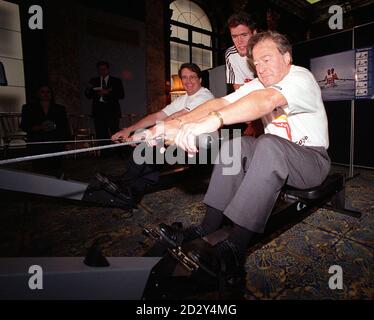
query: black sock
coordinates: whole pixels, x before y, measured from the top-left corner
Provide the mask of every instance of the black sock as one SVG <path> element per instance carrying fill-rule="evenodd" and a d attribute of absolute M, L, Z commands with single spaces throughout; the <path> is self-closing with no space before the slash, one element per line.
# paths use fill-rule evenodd
<path fill-rule="evenodd" d="M 224 216 L 222 211 L 212 207 L 208 206 L 207 207 L 207 208 L 205 216 L 201 224 L 203 235 L 204 236 L 213 232 L 217 230 L 221 227 L 224 217 Z"/>
<path fill-rule="evenodd" d="M 247 229 L 236 224 L 235 223 L 233 228 L 230 232 L 228 239 L 229 240 L 235 244 L 238 249 L 240 254 L 244 255 L 246 252 L 248 245 L 250 241 L 256 233 Z"/>

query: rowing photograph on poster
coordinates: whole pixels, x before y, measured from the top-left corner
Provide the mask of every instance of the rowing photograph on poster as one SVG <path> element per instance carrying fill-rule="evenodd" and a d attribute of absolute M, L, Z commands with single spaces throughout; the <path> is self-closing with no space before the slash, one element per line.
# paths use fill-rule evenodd
<path fill-rule="evenodd" d="M 355 50 L 350 50 L 339 53 L 313 58 L 311 59 L 310 63 L 311 71 L 316 79 L 321 89 L 323 101 L 346 100 L 350 100 L 355 98 Z"/>

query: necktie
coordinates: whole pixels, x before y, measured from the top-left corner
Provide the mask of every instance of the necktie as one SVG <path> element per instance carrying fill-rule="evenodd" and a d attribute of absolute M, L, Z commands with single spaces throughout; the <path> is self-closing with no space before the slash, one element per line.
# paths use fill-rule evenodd
<path fill-rule="evenodd" d="M 102 78 L 101 81 L 101 88 L 104 89 L 106 88 L 106 83 L 104 78 Z M 100 102 L 104 102 L 104 99 L 102 95 L 100 98 Z"/>

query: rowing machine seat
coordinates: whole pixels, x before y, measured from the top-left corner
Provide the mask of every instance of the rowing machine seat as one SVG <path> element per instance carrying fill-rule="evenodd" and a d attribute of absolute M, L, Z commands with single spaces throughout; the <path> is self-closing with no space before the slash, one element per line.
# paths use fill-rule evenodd
<path fill-rule="evenodd" d="M 321 185 L 311 188 L 302 190 L 286 186 L 283 190 L 286 194 L 294 196 L 300 198 L 310 200 L 314 200 L 323 198 L 328 197 L 332 195 L 341 191 L 344 187 L 345 180 L 343 176 L 339 174 L 333 174 L 329 175 Z"/>

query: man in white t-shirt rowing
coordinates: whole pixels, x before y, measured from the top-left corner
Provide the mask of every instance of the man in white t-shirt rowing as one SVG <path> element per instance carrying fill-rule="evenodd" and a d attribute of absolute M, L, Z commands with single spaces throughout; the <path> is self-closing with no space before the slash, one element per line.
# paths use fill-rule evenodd
<path fill-rule="evenodd" d="M 186 91 L 186 94 L 177 98 L 163 109 L 157 112 L 148 115 L 129 127 L 124 128 L 112 136 L 112 141 L 122 140 L 126 141 L 132 133 L 139 129 L 143 129 L 154 125 L 158 121 L 163 121 L 183 115 L 189 112 L 199 105 L 209 100 L 214 98 L 213 94 L 207 89 L 202 86 L 202 73 L 200 68 L 196 64 L 190 63 L 183 63 L 178 72 L 179 76 Z"/>
<path fill-rule="evenodd" d="M 255 22 L 251 19 L 250 15 L 245 12 L 239 12 L 230 16 L 227 23 L 234 46 L 227 49 L 225 54 L 226 68 L 226 82 L 232 86 L 234 90 L 238 90 L 244 84 L 253 80 L 255 76 L 248 63 L 247 50 L 248 41 L 257 31 Z M 248 123 L 243 133 L 245 135 L 257 137 L 263 133 L 263 127 L 261 121 L 257 120 Z"/>
<path fill-rule="evenodd" d="M 212 275 L 238 272 L 245 262 L 247 246 L 256 233 L 262 233 L 282 187 L 287 185 L 300 189 L 310 188 L 320 185 L 328 175 L 330 168 L 330 161 L 327 151 L 329 145 L 328 132 L 328 124 L 319 86 L 310 71 L 304 68 L 292 65 L 292 48 L 286 37 L 278 33 L 269 31 L 254 35 L 250 40 L 248 46 L 248 57 L 255 66 L 258 77 L 228 96 L 205 103 L 190 113 L 175 120 L 164 123 L 165 135 L 177 145 L 190 153 L 197 153 L 196 137 L 204 133 L 214 132 L 222 126 L 262 118 L 265 130 L 265 134 L 256 139 L 252 137 L 240 137 L 241 150 L 232 153 L 239 158 L 230 162 L 230 150 L 234 144 L 230 141 L 222 145 L 220 152 L 220 163 L 216 163 L 204 201 L 207 206 L 207 212 L 201 224 L 187 228 L 180 232 L 166 225 L 160 225 L 160 231 L 169 242 L 184 239 L 184 242 L 209 234 L 221 228 L 225 215 L 234 223 L 227 239 L 217 245 L 189 252 L 188 255 Z M 223 171 L 231 168 L 233 162 L 242 164 L 240 172 L 234 175 L 225 175 Z M 158 128 L 152 128 L 150 136 L 156 137 Z"/>
<path fill-rule="evenodd" d="M 134 124 L 121 130 L 112 136 L 112 140 L 118 142 L 118 140 L 127 141 L 134 139 L 139 140 L 143 138 L 141 130 L 154 125 L 159 121 L 171 119 L 184 115 L 191 111 L 198 106 L 203 103 L 214 98 L 213 94 L 207 89 L 202 86 L 202 73 L 200 68 L 194 63 L 183 63 L 179 69 L 178 73 L 181 80 L 186 91 L 185 95 L 179 97 L 160 111 L 148 115 Z M 112 185 L 115 184 L 118 190 L 127 197 L 130 197 L 134 203 L 138 203 L 141 199 L 146 190 L 149 185 L 155 185 L 159 180 L 161 166 L 163 165 L 146 163 L 140 164 L 135 163 L 133 153 L 127 160 L 124 174 L 118 177 L 107 177 L 101 173 L 99 178 L 100 182 L 106 181 Z"/>

